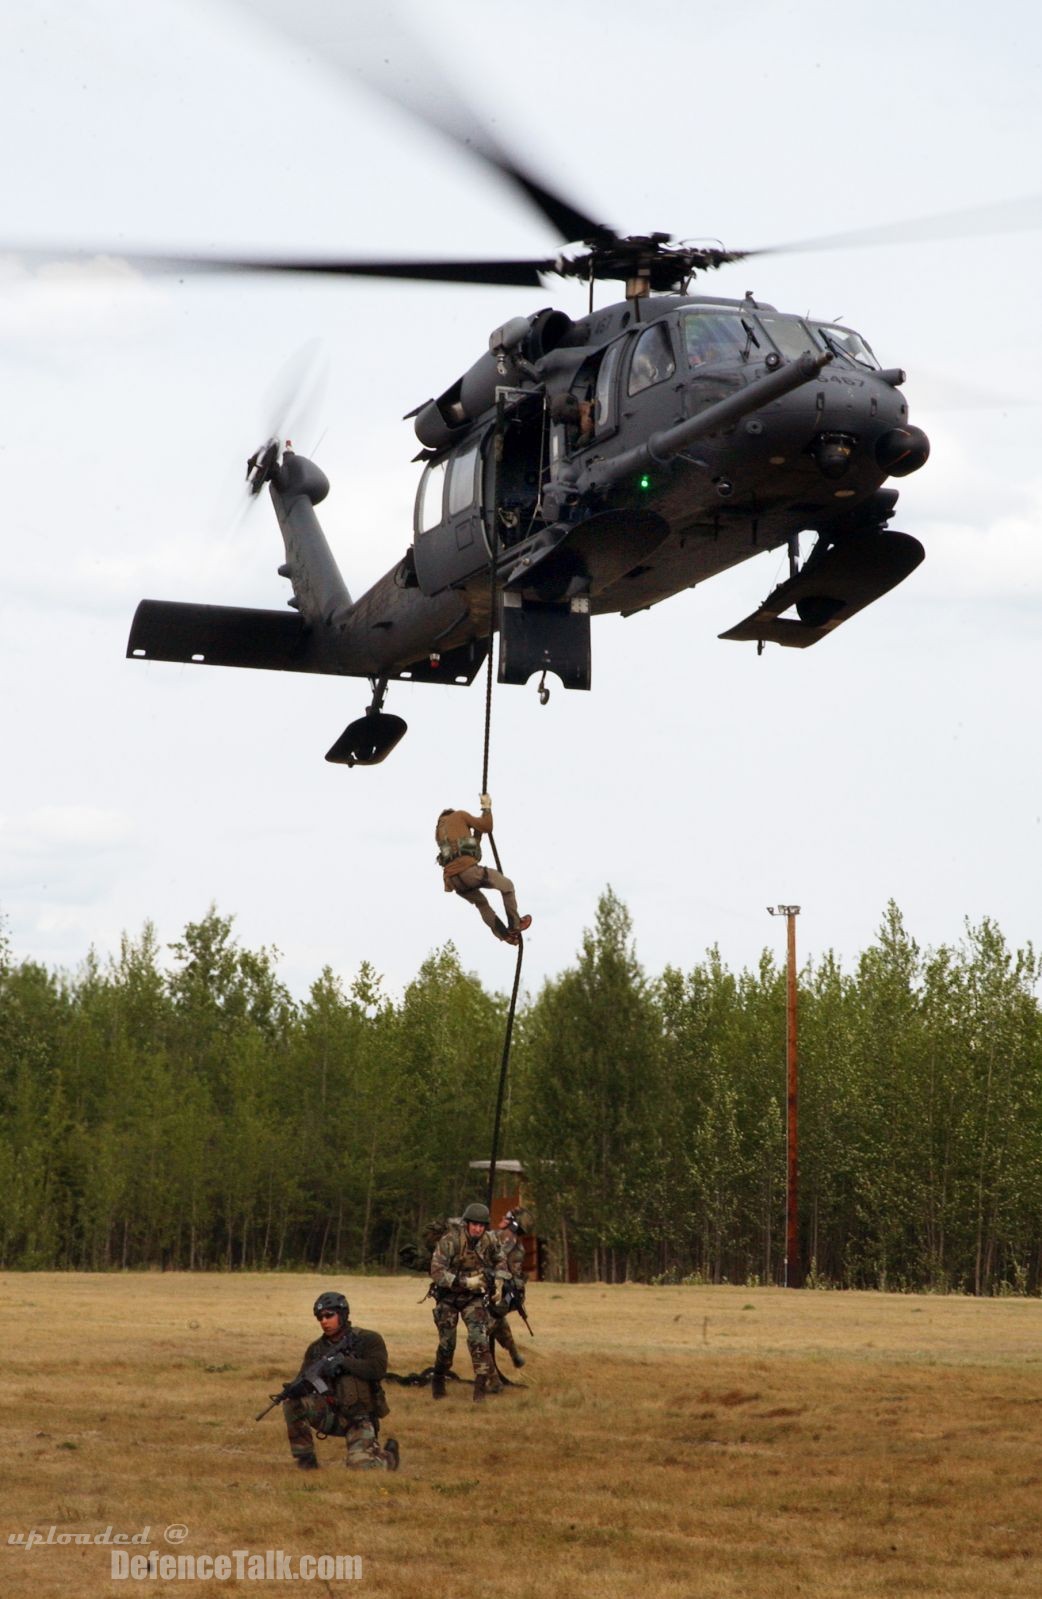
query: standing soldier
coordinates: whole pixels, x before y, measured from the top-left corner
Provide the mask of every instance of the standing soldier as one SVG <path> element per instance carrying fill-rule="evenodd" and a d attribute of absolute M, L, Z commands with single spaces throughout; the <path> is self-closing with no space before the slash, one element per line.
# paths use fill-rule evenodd
<path fill-rule="evenodd" d="M 511 1277 L 505 1295 L 505 1301 L 494 1319 L 490 1334 L 490 1345 L 499 1344 L 508 1354 L 515 1369 L 525 1365 L 525 1357 L 517 1347 L 507 1318 L 511 1309 L 524 1310 L 526 1275 L 524 1269 L 525 1254 L 523 1237 L 530 1230 L 531 1218 L 525 1207 L 507 1210 L 500 1228 L 493 1230 L 491 1236 L 500 1241 Z"/>
<path fill-rule="evenodd" d="M 346 1466 L 353 1469 L 398 1469 L 399 1453 L 397 1441 L 390 1437 L 383 1448 L 378 1443 L 380 1420 L 389 1413 L 381 1384 L 387 1370 L 387 1352 L 384 1340 L 378 1333 L 350 1326 L 348 1301 L 339 1291 L 322 1292 L 312 1308 L 322 1330 L 321 1336 L 307 1347 L 299 1374 L 283 1406 L 291 1452 L 300 1469 L 316 1469 L 318 1465 L 312 1434 L 346 1437 Z M 330 1390 L 318 1393 L 306 1373 L 318 1363 Z"/>
<path fill-rule="evenodd" d="M 489 1347 L 489 1332 L 493 1319 L 489 1307 L 495 1283 L 509 1280 L 510 1272 L 497 1236 L 489 1233 L 490 1212 L 484 1204 L 472 1203 L 465 1209 L 459 1222 L 451 1222 L 435 1248 L 431 1266 L 432 1287 L 436 1305 L 433 1314 L 439 1337 L 432 1382 L 432 1398 L 445 1398 L 445 1379 L 453 1364 L 459 1317 L 464 1320 L 475 1377 L 473 1399 L 482 1402 L 487 1391 L 496 1391 L 498 1384 Z"/>

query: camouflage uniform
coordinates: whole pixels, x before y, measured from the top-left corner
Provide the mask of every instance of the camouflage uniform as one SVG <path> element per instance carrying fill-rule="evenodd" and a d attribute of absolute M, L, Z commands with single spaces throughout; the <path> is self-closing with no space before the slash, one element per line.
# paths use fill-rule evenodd
<path fill-rule="evenodd" d="M 513 1287 L 519 1295 L 523 1295 L 526 1281 L 524 1269 L 524 1246 L 521 1238 L 508 1225 L 491 1231 L 490 1236 L 498 1240 L 502 1248 Z M 506 1351 L 514 1365 L 518 1366 L 524 1363 L 518 1352 L 509 1323 L 508 1314 L 493 1317 L 490 1333 L 490 1344 L 498 1344 Z"/>
<path fill-rule="evenodd" d="M 353 1335 L 352 1353 L 343 1355 L 345 1370 L 336 1380 L 333 1393 L 312 1393 L 299 1398 L 286 1400 L 283 1406 L 290 1449 L 295 1460 L 314 1455 L 313 1427 L 319 1435 L 346 1438 L 346 1466 L 355 1469 L 393 1469 L 391 1454 L 378 1444 L 379 1420 L 389 1412 L 380 1382 L 387 1372 L 387 1353 L 384 1339 L 378 1333 L 348 1326 L 331 1338 L 322 1336 L 307 1347 L 298 1377 L 314 1362 L 337 1353 L 347 1332 Z"/>
<path fill-rule="evenodd" d="M 456 1344 L 458 1319 L 462 1316 L 466 1327 L 468 1344 L 475 1376 L 491 1386 L 496 1382 L 489 1347 L 489 1333 L 493 1319 L 485 1302 L 485 1290 L 472 1291 L 462 1287 L 458 1280 L 472 1272 L 491 1273 L 504 1282 L 510 1275 L 501 1244 L 495 1234 L 487 1232 L 477 1239 L 470 1239 L 463 1224 L 452 1222 L 436 1246 L 431 1265 L 432 1284 L 437 1302 L 433 1314 L 439 1337 L 434 1370 L 443 1376 L 452 1368 Z"/>

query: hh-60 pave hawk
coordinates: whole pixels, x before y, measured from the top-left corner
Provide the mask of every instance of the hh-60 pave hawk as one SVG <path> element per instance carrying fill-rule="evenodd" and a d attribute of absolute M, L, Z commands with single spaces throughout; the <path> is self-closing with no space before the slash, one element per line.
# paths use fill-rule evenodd
<path fill-rule="evenodd" d="M 865 340 L 849 328 L 778 311 L 748 294 L 738 301 L 687 292 L 694 274 L 759 253 L 674 244 L 666 234 L 623 238 L 541 184 L 492 142 L 469 136 L 465 144 L 519 188 L 564 236 L 583 245 L 556 259 L 455 261 L 162 258 L 171 265 L 226 271 L 309 272 L 534 287 L 549 273 L 589 282 L 589 310 L 577 319 L 555 308 L 511 319 L 491 334 L 488 351 L 441 394 L 411 412 L 422 450 L 411 548 L 365 595 L 351 599 L 314 512 L 329 488 L 320 468 L 272 437 L 248 463 L 251 491 L 267 486 L 283 533 L 292 612 L 143 600 L 133 620 L 127 655 L 145 659 L 368 677 L 373 701 L 330 748 L 326 759 L 351 765 L 381 762 L 407 730 L 403 720 L 382 710 L 390 680 L 470 684 L 499 630 L 499 682 L 523 684 L 536 672 L 552 671 L 571 689 L 591 686 L 590 615 L 645 609 L 762 551 L 788 546 L 790 576 L 722 638 L 802 647 L 812 644 L 909 575 L 925 553 L 916 539 L 888 528 L 899 495 L 886 482 L 921 468 L 930 451 L 926 434 L 909 422 L 901 369 L 882 369 Z M 992 207 L 926 223 L 933 236 L 987 228 Z M 594 310 L 592 289 L 599 279 L 625 282 L 626 299 Z M 884 242 L 901 234 L 888 229 L 816 243 Z M 800 566 L 798 536 L 809 530 L 817 540 Z"/>

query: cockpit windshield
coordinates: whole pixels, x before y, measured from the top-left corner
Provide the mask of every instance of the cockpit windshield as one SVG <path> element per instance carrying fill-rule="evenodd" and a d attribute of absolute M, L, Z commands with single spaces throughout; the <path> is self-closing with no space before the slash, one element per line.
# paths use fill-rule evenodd
<path fill-rule="evenodd" d="M 880 370 L 880 364 L 866 341 L 854 330 L 836 325 L 815 325 L 815 331 L 828 348 L 838 355 L 845 357 L 860 366 L 875 371 Z"/>
<path fill-rule="evenodd" d="M 689 364 L 694 369 L 722 362 L 730 362 L 743 354 L 748 340 L 748 332 L 739 314 L 714 311 L 684 312 L 681 318 L 685 346 Z"/>
<path fill-rule="evenodd" d="M 816 353 L 814 340 L 806 325 L 797 317 L 778 314 L 767 314 L 759 312 L 758 319 L 777 348 L 787 360 L 796 360 L 806 352 Z"/>

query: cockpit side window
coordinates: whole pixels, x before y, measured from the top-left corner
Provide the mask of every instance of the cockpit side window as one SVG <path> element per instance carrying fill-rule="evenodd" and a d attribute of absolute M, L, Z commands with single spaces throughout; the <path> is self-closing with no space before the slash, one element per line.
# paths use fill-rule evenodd
<path fill-rule="evenodd" d="M 664 380 L 675 372 L 675 362 L 667 328 L 661 321 L 650 325 L 637 340 L 630 367 L 628 387 L 628 394 L 632 396 Z"/>
<path fill-rule="evenodd" d="M 746 346 L 748 333 L 739 316 L 707 311 L 686 313 L 682 318 L 685 347 L 689 364 L 694 369 L 731 361 L 741 357 Z"/>

